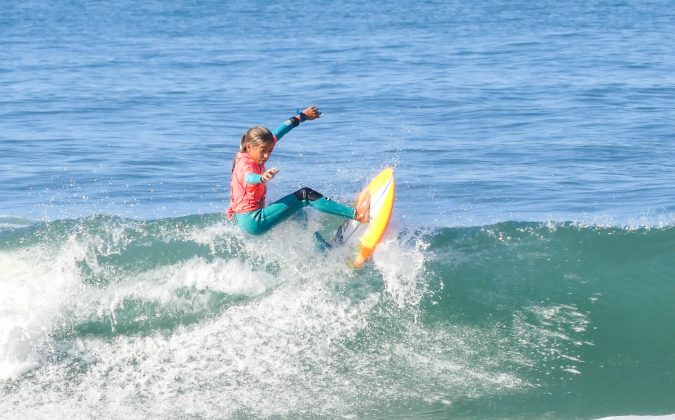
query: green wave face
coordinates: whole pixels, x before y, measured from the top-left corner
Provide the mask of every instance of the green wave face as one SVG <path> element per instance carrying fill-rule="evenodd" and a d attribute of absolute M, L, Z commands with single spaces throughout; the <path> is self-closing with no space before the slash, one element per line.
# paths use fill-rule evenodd
<path fill-rule="evenodd" d="M 510 365 L 508 370 L 529 385 L 529 391 L 504 398 L 489 399 L 488 409 L 482 399 L 466 403 L 463 415 L 481 412 L 496 416 L 528 413 L 533 417 L 549 412 L 578 416 L 604 416 L 609 414 L 672 413 L 673 405 L 670 396 L 675 390 L 675 359 L 671 356 L 675 345 L 672 323 L 675 318 L 675 264 L 675 228 L 633 229 L 562 224 L 550 225 L 518 223 L 504 223 L 485 227 L 444 229 L 429 236 L 430 245 L 427 266 L 437 292 L 423 304 L 426 323 L 434 328 L 464 328 L 475 333 L 468 338 L 483 343 L 472 347 L 492 363 Z"/>
<path fill-rule="evenodd" d="M 394 227 L 364 269 L 355 272 L 345 263 L 349 250 L 317 251 L 310 232 L 331 233 L 340 221 L 331 219 L 298 219 L 261 238 L 247 237 L 219 214 L 146 221 L 98 216 L 0 230 L 0 294 L 4 302 L 0 327 L 0 393 L 4 402 L 0 416 L 21 417 L 51 414 L 76 418 L 99 417 L 302 417 L 335 416 L 504 418 L 576 417 L 674 413 L 675 373 L 673 319 L 675 229 L 671 227 L 635 229 L 564 224 L 514 223 L 413 232 Z"/>

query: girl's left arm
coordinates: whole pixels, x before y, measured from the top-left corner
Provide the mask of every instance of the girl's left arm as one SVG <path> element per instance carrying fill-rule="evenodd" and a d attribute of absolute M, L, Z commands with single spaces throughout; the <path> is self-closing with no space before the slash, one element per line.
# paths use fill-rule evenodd
<path fill-rule="evenodd" d="M 272 133 L 277 141 L 279 140 L 290 131 L 306 120 L 313 120 L 319 118 L 321 115 L 321 113 L 316 106 L 310 106 L 304 110 L 290 117 L 275 129 Z"/>

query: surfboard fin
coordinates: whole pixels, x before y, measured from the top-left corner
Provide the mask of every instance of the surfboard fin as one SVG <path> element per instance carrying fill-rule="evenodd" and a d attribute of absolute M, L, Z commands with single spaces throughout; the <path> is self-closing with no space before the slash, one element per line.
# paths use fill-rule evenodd
<path fill-rule="evenodd" d="M 314 232 L 314 241 L 316 249 L 320 252 L 324 253 L 329 250 L 333 248 L 333 245 L 329 242 L 325 240 L 321 234 L 317 231 L 318 232 Z"/>
<path fill-rule="evenodd" d="M 345 222 L 340 225 L 337 230 L 333 239 L 334 244 L 335 243 L 340 244 L 344 243 L 343 230 L 343 229 L 347 222 Z"/>

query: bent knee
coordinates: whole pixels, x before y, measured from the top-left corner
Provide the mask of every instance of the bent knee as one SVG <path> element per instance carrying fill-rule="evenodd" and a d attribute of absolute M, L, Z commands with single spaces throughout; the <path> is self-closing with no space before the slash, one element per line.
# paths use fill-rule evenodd
<path fill-rule="evenodd" d="M 299 200 L 303 200 L 314 201 L 319 199 L 323 197 L 323 195 L 312 189 L 308 187 L 304 187 L 293 193 L 295 197 Z"/>

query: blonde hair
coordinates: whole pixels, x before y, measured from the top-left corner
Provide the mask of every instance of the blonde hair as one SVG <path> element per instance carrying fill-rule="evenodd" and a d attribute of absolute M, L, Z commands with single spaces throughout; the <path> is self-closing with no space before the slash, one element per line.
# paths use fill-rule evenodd
<path fill-rule="evenodd" d="M 240 151 L 242 152 L 246 151 L 249 146 L 258 146 L 260 145 L 274 143 L 274 136 L 267 128 L 258 126 L 249 129 L 242 137 L 240 144 Z"/>

